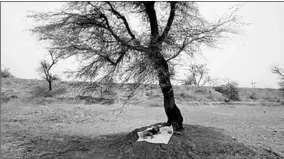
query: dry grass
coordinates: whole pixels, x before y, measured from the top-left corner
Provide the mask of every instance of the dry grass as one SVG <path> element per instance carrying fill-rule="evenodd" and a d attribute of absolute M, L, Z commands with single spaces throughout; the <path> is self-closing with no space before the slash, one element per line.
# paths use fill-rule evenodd
<path fill-rule="evenodd" d="M 166 121 L 166 117 L 162 105 L 162 98 L 158 89 L 141 91 L 127 104 L 123 106 L 122 98 L 128 93 L 118 94 L 118 98 L 115 99 L 113 104 L 105 105 L 98 103 L 86 105 L 84 100 L 74 98 L 81 94 L 74 88 L 70 88 L 68 83 L 60 82 L 55 84 L 55 89 L 51 97 L 44 97 L 46 91 L 42 89 L 45 85 L 44 81 L 15 79 L 10 81 L 3 81 L 2 86 L 1 99 L 3 94 L 10 99 L 6 104 L 2 105 L 1 112 L 1 158 L 90 158 L 99 153 L 111 151 L 110 149 L 99 149 L 99 145 L 103 146 L 117 140 L 117 138 L 125 137 L 124 133 L 126 133 L 140 127 Z M 213 104 L 206 100 L 182 100 L 188 96 L 182 97 L 181 92 L 193 95 L 195 90 L 188 90 L 188 88 L 175 88 L 176 92 L 177 101 L 183 115 L 185 124 L 206 126 L 224 129 L 225 133 L 236 138 L 239 142 L 267 149 L 284 156 L 284 119 L 283 115 L 284 111 L 284 107 L 267 101 L 265 106 L 258 104 L 262 101 L 252 102 L 249 106 L 247 101 L 228 105 L 224 104 Z M 197 96 L 207 96 L 206 90 L 196 92 Z M 14 95 L 19 98 L 11 98 Z M 206 105 L 201 102 L 208 102 Z M 203 105 L 196 105 L 200 103 Z"/>
<path fill-rule="evenodd" d="M 3 158 L 21 158 L 25 157 L 30 158 L 40 155 L 45 155 L 45 151 L 48 150 L 48 154 L 58 155 L 56 151 L 61 151 L 67 159 L 74 152 L 68 149 L 75 149 L 79 154 L 84 153 L 84 143 L 94 143 L 97 138 L 101 138 L 106 135 L 129 132 L 137 128 L 155 123 L 162 122 L 166 120 L 162 107 L 125 106 L 120 112 L 120 105 L 103 106 L 101 105 L 65 105 L 17 105 L 10 103 L 2 107 L 1 125 L 2 151 Z M 181 106 L 181 110 L 185 119 L 185 124 L 194 124 L 219 128 L 224 129 L 226 133 L 236 138 L 239 142 L 264 148 L 280 154 L 284 156 L 284 146 L 283 142 L 284 136 L 283 115 L 284 107 L 264 107 L 256 106 L 252 107 L 244 106 L 227 107 L 223 106 L 211 106 L 195 107 Z M 113 137 L 105 137 L 106 142 Z M 51 145 L 58 145 L 56 149 Z M 65 147 L 70 144 L 74 147 Z M 91 146 L 87 148 L 93 150 Z M 37 150 L 35 148 L 41 145 Z"/>

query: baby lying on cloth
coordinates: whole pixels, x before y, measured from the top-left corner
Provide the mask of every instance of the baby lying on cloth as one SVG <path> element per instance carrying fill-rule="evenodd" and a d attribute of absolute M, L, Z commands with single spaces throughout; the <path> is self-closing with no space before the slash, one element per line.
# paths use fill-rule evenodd
<path fill-rule="evenodd" d="M 146 129 L 146 130 L 139 132 L 137 132 L 137 133 L 139 137 L 137 141 L 137 142 L 141 141 L 145 141 L 151 143 L 162 143 L 167 144 L 169 141 L 173 133 L 173 129 L 171 125 L 170 127 L 168 126 L 157 125 Z"/>

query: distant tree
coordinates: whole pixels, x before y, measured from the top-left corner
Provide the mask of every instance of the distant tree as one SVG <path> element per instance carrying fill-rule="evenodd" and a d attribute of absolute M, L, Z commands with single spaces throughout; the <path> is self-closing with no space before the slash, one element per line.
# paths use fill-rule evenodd
<path fill-rule="evenodd" d="M 187 77 L 184 82 L 185 85 L 202 86 L 203 86 L 211 81 L 211 77 L 207 74 L 209 74 L 209 69 L 206 68 L 206 64 L 193 64 L 191 65 L 190 65 L 188 70 L 190 75 L 188 76 Z"/>
<path fill-rule="evenodd" d="M 63 58 L 76 56 L 83 66 L 76 72 L 76 77 L 88 79 L 89 81 L 106 83 L 114 81 L 118 81 L 122 83 L 128 82 L 141 84 L 158 82 L 162 91 L 164 98 L 164 106 L 168 119 L 167 124 L 173 125 L 174 130 L 181 130 L 182 126 L 183 118 L 177 105 L 176 107 L 173 89 L 171 82 L 171 76 L 174 71 L 170 69 L 173 65 L 176 58 L 183 54 L 191 56 L 203 46 L 215 46 L 216 42 L 221 39 L 226 37 L 230 34 L 235 34 L 240 24 L 236 15 L 238 8 L 224 15 L 215 22 L 209 22 L 200 14 L 197 4 L 193 2 L 170 2 L 138 1 L 132 2 L 69 2 L 61 11 L 44 13 L 35 13 L 30 16 L 39 24 L 31 30 L 38 36 L 40 41 L 48 42 L 50 45 L 49 50 L 55 50 Z M 129 20 L 136 19 L 135 23 Z"/>
<path fill-rule="evenodd" d="M 49 50 L 49 54 L 51 58 L 51 62 L 46 61 L 48 60 L 42 60 L 40 63 L 40 67 L 39 65 L 38 71 L 40 75 L 43 75 L 43 77 L 48 83 L 48 87 L 50 92 L 52 89 L 52 83 L 54 80 L 58 80 L 59 79 L 58 76 L 51 73 L 51 69 L 58 61 L 60 57 L 61 56 L 56 56 L 56 54 L 54 52 L 50 51 Z"/>
<path fill-rule="evenodd" d="M 230 102 L 231 100 L 236 101 L 240 100 L 239 95 L 239 91 L 237 87 L 239 85 L 235 82 L 234 82 L 227 80 L 227 83 L 220 86 L 214 87 L 213 89 L 218 92 L 222 93 L 227 99 L 225 99 L 225 102 Z"/>
<path fill-rule="evenodd" d="M 283 93 L 284 95 L 284 81 L 280 81 L 282 82 L 278 82 L 278 83 L 280 87 L 280 89 Z"/>
<path fill-rule="evenodd" d="M 276 66 L 275 66 L 272 68 L 272 72 L 277 75 L 278 75 L 278 76 L 280 80 L 280 82 L 278 82 L 279 86 L 280 86 L 280 90 L 282 90 L 284 94 L 284 69 L 280 68 Z"/>
<path fill-rule="evenodd" d="M 1 65 L 1 78 L 12 78 L 15 76 L 10 72 L 9 68 L 7 68 L 3 65 Z"/>

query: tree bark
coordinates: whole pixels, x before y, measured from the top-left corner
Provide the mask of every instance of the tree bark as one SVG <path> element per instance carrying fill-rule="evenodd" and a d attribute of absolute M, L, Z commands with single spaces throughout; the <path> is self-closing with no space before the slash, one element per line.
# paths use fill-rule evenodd
<path fill-rule="evenodd" d="M 48 81 L 49 85 L 49 91 L 53 90 L 52 89 L 52 81 Z"/>
<path fill-rule="evenodd" d="M 155 69 L 157 70 L 159 82 L 159 85 L 162 91 L 164 98 L 164 106 L 166 114 L 168 119 L 167 121 L 167 125 L 172 125 L 175 132 L 176 131 L 181 131 L 183 128 L 182 124 L 183 122 L 183 118 L 179 109 L 175 103 L 174 93 L 173 88 L 171 84 L 170 78 L 170 74 L 167 61 L 165 59 L 159 50 L 159 46 L 157 45 L 152 45 L 149 47 L 151 51 L 151 54 L 148 54 L 149 58 L 152 62 Z"/>
<path fill-rule="evenodd" d="M 175 102 L 174 93 L 173 88 L 170 81 L 170 73 L 168 69 L 168 65 L 165 59 L 163 57 L 155 60 L 156 69 L 158 72 L 159 84 L 163 94 L 164 98 L 164 106 L 167 117 L 168 118 L 167 123 L 168 125 L 172 125 L 175 132 L 176 131 L 181 131 L 183 127 L 182 125 L 183 121 L 183 118 L 180 111 Z"/>
<path fill-rule="evenodd" d="M 155 2 L 150 1 L 152 2 L 144 2 L 145 10 L 149 18 L 150 25 L 151 31 L 151 37 L 150 41 L 148 57 L 151 61 L 158 74 L 159 84 L 163 94 L 164 98 L 164 106 L 166 114 L 168 119 L 167 124 L 173 126 L 174 131 L 178 131 L 182 130 L 183 126 L 182 127 L 183 119 L 183 118 L 179 109 L 176 105 L 175 102 L 174 94 L 172 86 L 170 80 L 170 74 L 167 61 L 165 59 L 161 53 L 161 45 L 162 41 L 159 41 L 159 32 L 157 19 L 156 12 L 154 6 Z M 170 23 L 167 27 L 170 27 L 170 24 L 171 24 L 174 17 L 170 17 L 172 18 Z M 168 33 L 165 33 L 164 37 L 166 37 Z M 174 3 L 173 6 L 174 8 Z M 173 12 L 174 14 L 174 9 Z"/>

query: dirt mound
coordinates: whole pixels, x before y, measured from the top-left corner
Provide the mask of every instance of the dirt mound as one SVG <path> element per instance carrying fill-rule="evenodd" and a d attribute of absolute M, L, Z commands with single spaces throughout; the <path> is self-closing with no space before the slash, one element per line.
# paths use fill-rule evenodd
<path fill-rule="evenodd" d="M 113 157 L 118 158 L 145 158 L 168 159 L 172 159 L 181 158 L 188 159 L 221 158 L 230 158 L 228 159 L 237 158 L 246 158 L 250 159 L 257 158 L 257 159 L 262 158 L 277 159 L 282 157 L 270 151 L 254 147 L 250 147 L 238 142 L 234 140 L 229 136 L 223 134 L 221 129 L 200 126 L 186 125 L 182 134 L 183 135 L 173 135 L 168 145 L 162 144 L 153 144 L 145 142 L 136 142 L 137 138 L 138 140 L 137 132 L 146 129 L 146 127 L 135 130 L 128 134 L 124 138 L 120 138 L 110 142 L 107 146 L 111 150 L 108 157 L 111 158 Z"/>
<path fill-rule="evenodd" d="M 272 151 L 245 145 L 224 134 L 223 130 L 210 127 L 206 127 L 195 125 L 184 125 L 185 127 L 181 135 L 173 135 L 168 144 L 153 144 L 145 142 L 136 142 L 138 138 L 137 132 L 146 129 L 146 127 L 137 129 L 127 134 L 104 135 L 92 139 L 85 137 L 63 136 L 56 135 L 53 139 L 44 139 L 34 138 L 30 141 L 34 144 L 24 158 L 32 158 L 36 157 L 45 158 L 73 158 L 80 159 L 78 158 L 87 159 L 95 158 L 110 159 L 114 158 L 123 159 L 155 159 L 220 159 L 218 158 L 227 159 L 282 159 L 284 158 Z"/>

